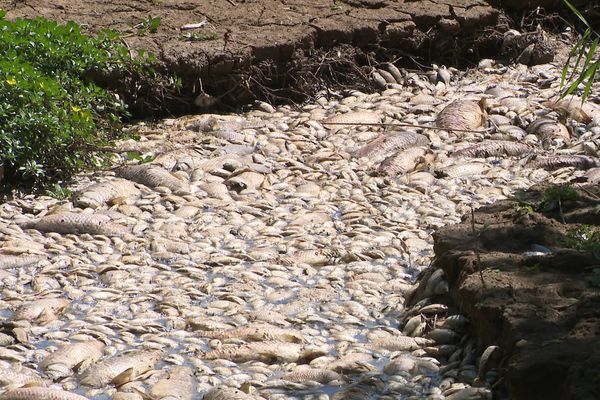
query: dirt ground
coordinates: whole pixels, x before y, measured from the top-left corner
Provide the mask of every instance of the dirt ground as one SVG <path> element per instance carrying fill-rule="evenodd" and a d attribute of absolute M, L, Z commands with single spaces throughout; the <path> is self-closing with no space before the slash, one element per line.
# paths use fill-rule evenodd
<path fill-rule="evenodd" d="M 593 399 L 600 389 L 600 272 L 597 254 L 576 250 L 568 241 L 575 231 L 585 225 L 598 229 L 600 218 L 598 211 L 600 200 L 598 187 L 578 191 L 579 198 L 562 202 L 560 208 L 556 202 L 549 202 L 540 213 L 523 201 L 503 201 L 476 211 L 473 224 L 470 216 L 466 216 L 463 223 L 443 228 L 435 234 L 436 265 L 444 269 L 449 282 L 451 296 L 458 308 L 472 319 L 475 333 L 482 348 L 492 345 L 500 346 L 504 358 L 498 360 L 506 371 L 505 382 L 510 398 L 527 400 L 542 399 Z M 538 204 L 543 195 L 543 189 L 529 191 L 521 198 L 532 204 Z"/>
<path fill-rule="evenodd" d="M 145 49 L 156 54 L 167 70 L 180 76 L 184 82 L 183 95 L 177 113 L 194 111 L 193 100 L 200 94 L 205 93 L 223 104 L 249 103 L 258 98 L 273 102 L 285 98 L 300 101 L 309 93 L 324 88 L 322 77 L 330 84 L 364 86 L 368 84 L 369 65 L 384 62 L 443 60 L 453 65 L 478 58 L 478 53 L 486 44 L 485 38 L 499 35 L 498 21 L 501 11 L 482 0 L 425 0 L 421 1 L 359 0 L 126 0 L 105 2 L 90 0 L 75 1 L 59 0 L 0 0 L 0 8 L 6 9 L 8 18 L 41 16 L 62 22 L 73 20 L 92 32 L 107 28 L 128 33 L 124 41 L 133 51 Z M 142 28 L 151 18 L 160 18 L 160 25 L 154 34 Z M 181 30 L 185 25 L 205 22 L 206 26 L 197 29 Z"/>

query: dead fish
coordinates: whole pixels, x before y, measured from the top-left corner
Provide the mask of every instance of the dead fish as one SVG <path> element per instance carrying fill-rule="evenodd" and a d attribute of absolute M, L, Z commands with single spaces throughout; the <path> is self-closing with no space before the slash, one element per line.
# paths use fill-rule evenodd
<path fill-rule="evenodd" d="M 596 184 L 600 183 L 600 167 L 596 167 L 596 168 L 589 169 L 584 175 L 585 178 L 587 183 L 592 184 Z"/>
<path fill-rule="evenodd" d="M 516 156 L 528 153 L 534 150 L 528 145 L 511 141 L 495 140 L 485 140 L 477 144 L 460 149 L 452 153 L 452 156 L 457 157 L 478 157 L 482 158 L 508 156 Z"/>
<path fill-rule="evenodd" d="M 6 368 L 0 368 L 0 387 L 8 386 L 19 387 L 25 386 L 29 387 L 38 386 L 47 386 L 50 382 L 32 373 L 34 372 L 29 373 L 21 371 L 16 371 L 12 369 Z"/>
<path fill-rule="evenodd" d="M 187 148 L 185 149 L 178 149 L 167 151 L 156 156 L 156 158 L 152 161 L 152 165 L 160 166 L 168 171 L 190 170 L 195 168 L 203 161 L 203 157 L 196 151 Z"/>
<path fill-rule="evenodd" d="M 328 369 L 338 372 L 354 372 L 359 371 L 370 370 L 370 362 L 373 361 L 373 356 L 368 353 L 350 353 L 343 356 L 339 359 L 335 361 L 328 363 L 325 367 Z"/>
<path fill-rule="evenodd" d="M 92 184 L 74 194 L 73 199 L 73 204 L 79 207 L 86 208 L 98 208 L 118 198 L 137 198 L 141 193 L 140 191 L 131 181 L 123 179 L 114 179 L 114 180 Z"/>
<path fill-rule="evenodd" d="M 313 266 L 322 266 L 334 264 L 339 259 L 340 253 L 333 249 L 308 249 L 306 250 L 301 250 L 297 251 L 291 255 L 280 257 L 280 262 L 285 265 L 307 264 Z"/>
<path fill-rule="evenodd" d="M 58 315 L 66 309 L 70 303 L 70 300 L 62 298 L 47 298 L 34 301 L 23 305 L 16 310 L 11 318 L 12 321 L 26 320 L 29 321 L 36 321 L 44 324 L 52 321 L 58 318 Z"/>
<path fill-rule="evenodd" d="M 70 392 L 57 389 L 53 389 L 44 387 L 24 387 L 10 390 L 0 395 L 0 400 L 88 400 L 86 397 Z"/>
<path fill-rule="evenodd" d="M 224 183 L 229 189 L 238 192 L 248 189 L 250 190 L 254 189 L 258 189 L 264 181 L 264 175 L 260 173 L 252 171 L 246 171 L 239 173 L 235 173 L 228 177 Z"/>
<path fill-rule="evenodd" d="M 112 222 L 109 216 L 102 214 L 74 213 L 62 213 L 58 214 L 47 215 L 37 220 L 26 222 L 21 227 L 25 229 L 36 229 L 43 232 L 74 233 L 75 234 L 85 233 L 94 235 L 117 236 L 122 236 L 129 232 L 127 227 Z"/>
<path fill-rule="evenodd" d="M 476 130 L 484 126 L 487 118 L 487 114 L 484 110 L 481 102 L 478 103 L 470 100 L 455 100 L 444 108 L 438 115 L 436 119 L 436 126 L 442 128 L 450 130 L 454 129 L 461 130 Z"/>
<path fill-rule="evenodd" d="M 333 382 L 341 383 L 343 380 L 342 376 L 336 372 L 327 369 L 309 368 L 305 368 L 285 374 L 280 378 L 283 380 L 294 382 L 304 382 L 308 381 L 317 382 L 324 384 L 329 384 Z"/>
<path fill-rule="evenodd" d="M 143 164 L 139 165 L 132 165 L 121 167 L 116 172 L 117 176 L 142 184 L 151 188 L 162 187 L 166 187 L 175 193 L 188 194 L 190 193 L 190 188 L 188 183 L 174 176 L 168 171 L 160 166 L 149 164 Z"/>
<path fill-rule="evenodd" d="M 104 345 L 101 341 L 92 340 L 91 341 L 69 344 L 61 347 L 56 351 L 47 356 L 40 364 L 40 368 L 45 371 L 47 375 L 55 379 L 71 375 L 72 371 L 75 367 L 81 372 L 102 357 Z"/>
<path fill-rule="evenodd" d="M 44 259 L 38 256 L 30 255 L 8 255 L 0 254 L 0 269 L 4 269 L 17 268 L 25 267 L 36 263 Z"/>
<path fill-rule="evenodd" d="M 225 386 L 218 386 L 205 393 L 202 399 L 205 400 L 257 400 L 257 398 L 244 392 L 240 390 Z"/>
<path fill-rule="evenodd" d="M 294 343 L 301 343 L 305 340 L 302 335 L 294 330 L 281 328 L 269 324 L 259 323 L 252 323 L 250 325 L 233 329 L 226 330 L 206 331 L 199 331 L 199 334 L 204 337 L 220 339 L 236 338 L 246 341 L 262 341 L 273 340 Z"/>
<path fill-rule="evenodd" d="M 422 147 L 414 147 L 399 151 L 384 160 L 379 167 L 378 170 L 382 173 L 389 176 L 398 176 L 413 171 L 421 159 L 426 153 L 426 149 Z"/>
<path fill-rule="evenodd" d="M 568 96 L 563 99 L 555 101 L 548 101 L 541 104 L 553 110 L 563 114 L 581 123 L 589 124 L 594 118 L 595 114 L 600 112 L 598 108 L 587 102 L 583 102 L 581 98 L 577 96 Z"/>
<path fill-rule="evenodd" d="M 388 134 L 384 134 L 372 141 L 368 143 L 356 152 L 356 157 L 370 157 L 378 155 L 385 155 L 412 147 L 421 146 L 427 146 L 429 143 L 429 139 L 424 135 L 419 134 L 412 132 L 406 131 L 404 132 L 400 132 Z"/>
<path fill-rule="evenodd" d="M 600 158 L 581 155 L 553 155 L 555 156 L 539 157 L 529 162 L 526 166 L 533 169 L 543 169 L 551 171 L 565 167 L 573 167 L 576 169 L 585 170 L 600 166 Z"/>
<path fill-rule="evenodd" d="M 154 400 L 191 400 L 194 398 L 196 391 L 196 382 L 194 376 L 193 371 L 190 367 L 182 366 L 174 366 L 169 371 L 169 377 L 165 379 L 161 379 L 152 386 L 150 394 Z"/>
<path fill-rule="evenodd" d="M 531 122 L 527 128 L 527 132 L 536 136 L 539 137 L 545 147 L 552 145 L 562 145 L 568 143 L 570 140 L 570 133 L 566 126 L 559 122 L 548 119 L 536 119 L 535 121 Z"/>
<path fill-rule="evenodd" d="M 431 340 L 420 338 L 416 338 L 405 336 L 394 336 L 390 334 L 383 336 L 376 336 L 370 339 L 370 345 L 375 348 L 385 349 L 391 351 L 410 351 L 415 350 L 425 345 L 433 343 Z"/>
<path fill-rule="evenodd" d="M 486 164 L 481 162 L 471 162 L 467 163 L 462 163 L 453 165 L 446 167 L 436 169 L 436 176 L 447 177 L 452 178 L 471 177 L 475 176 L 480 175 L 488 168 Z"/>
<path fill-rule="evenodd" d="M 93 365 L 84 371 L 80 376 L 80 381 L 81 385 L 89 386 L 99 388 L 106 386 L 110 383 L 121 384 L 131 381 L 136 377 L 149 370 L 162 358 L 163 352 L 159 350 L 151 350 L 145 349 L 130 352 L 126 354 L 112 357 Z"/>
<path fill-rule="evenodd" d="M 490 390 L 486 388 L 474 387 L 468 387 L 461 390 L 449 395 L 449 396 L 445 397 L 446 400 L 485 400 L 492 399 L 492 394 Z"/>
<path fill-rule="evenodd" d="M 307 362 L 326 353 L 322 349 L 314 348 L 292 343 L 276 341 L 266 341 L 264 342 L 255 342 L 239 345 L 223 345 L 217 349 L 203 354 L 202 358 L 207 360 L 220 359 L 224 359 L 238 362 L 255 361 L 259 361 L 267 363 L 279 362 Z"/>
<path fill-rule="evenodd" d="M 359 126 L 362 124 L 376 124 L 380 123 L 382 118 L 381 115 L 370 111 L 355 111 L 341 114 L 340 114 L 329 117 L 322 121 L 322 124 L 332 132 L 336 132 L 341 129 L 346 128 L 351 128 L 355 126 Z M 337 124 L 349 124 L 347 125 L 335 125 Z"/>

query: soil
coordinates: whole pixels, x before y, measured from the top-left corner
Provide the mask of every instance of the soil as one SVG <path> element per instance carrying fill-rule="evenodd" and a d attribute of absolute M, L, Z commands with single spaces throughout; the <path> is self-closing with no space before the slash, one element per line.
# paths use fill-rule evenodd
<path fill-rule="evenodd" d="M 461 224 L 443 228 L 434 235 L 435 242 L 436 266 L 443 268 L 449 281 L 450 295 L 456 307 L 471 319 L 474 331 L 482 348 L 492 345 L 499 345 L 504 355 L 505 385 L 511 399 L 595 399 L 600 390 L 600 244 L 596 241 L 596 254 L 578 250 L 566 241 L 576 229 L 585 224 L 598 228 L 600 224 L 600 190 L 596 187 L 578 191 L 579 200 L 563 200 L 559 208 L 558 202 L 547 202 L 544 211 L 535 211 L 545 189 L 537 188 L 522 194 L 519 200 L 504 201 L 475 211 L 472 216 L 466 216 Z M 522 201 L 534 204 L 532 208 Z"/>
<path fill-rule="evenodd" d="M 499 23 L 500 10 L 482 0 L 434 0 L 412 1 L 370 0 L 127 0 L 104 2 L 92 0 L 71 1 L 65 0 L 0 0 L 0 8 L 7 10 L 7 19 L 41 16 L 62 22 L 75 21 L 92 33 L 107 28 L 130 33 L 123 39 L 133 52 L 144 49 L 156 54 L 166 70 L 180 76 L 184 83 L 183 95 L 172 106 L 172 112 L 183 113 L 198 111 L 192 100 L 204 93 L 222 105 L 237 105 L 263 99 L 273 103 L 283 99 L 297 101 L 305 100 L 307 95 L 336 84 L 365 90 L 371 87 L 368 76 L 369 66 L 382 62 L 418 61 L 424 63 L 437 60 L 456 65 L 481 57 L 480 52 L 496 53 L 499 38 L 509 25 Z M 160 18 L 160 25 L 155 33 L 137 29 L 143 22 L 156 17 Z M 181 26 L 207 21 L 206 27 L 182 31 Z M 196 40 L 186 40 L 185 35 L 195 35 Z"/>

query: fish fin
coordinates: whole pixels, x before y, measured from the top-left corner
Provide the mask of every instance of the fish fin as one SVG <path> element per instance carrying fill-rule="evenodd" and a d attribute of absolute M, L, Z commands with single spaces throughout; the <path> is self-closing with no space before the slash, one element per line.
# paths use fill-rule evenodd
<path fill-rule="evenodd" d="M 37 318 L 36 319 L 43 325 L 47 324 L 57 319 L 56 315 L 51 308 L 44 308 Z"/>
<path fill-rule="evenodd" d="M 118 387 L 123 385 L 133 380 L 134 376 L 134 368 L 129 368 L 117 375 L 116 377 L 112 379 L 111 383 Z"/>

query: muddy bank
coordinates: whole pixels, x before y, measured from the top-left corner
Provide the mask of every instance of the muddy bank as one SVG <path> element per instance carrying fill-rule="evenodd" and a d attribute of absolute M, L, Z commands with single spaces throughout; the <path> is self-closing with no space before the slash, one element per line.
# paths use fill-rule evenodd
<path fill-rule="evenodd" d="M 578 191 L 577 199 L 563 200 L 560 205 L 547 199 L 542 211 L 537 211 L 528 204 L 538 204 L 545 196 L 543 189 L 533 190 L 523 195 L 522 202 L 507 200 L 479 209 L 472 216 L 466 215 L 461 224 L 444 227 L 435 234 L 436 266 L 443 268 L 448 279 L 451 298 L 462 313 L 472 319 L 474 332 L 482 349 L 493 344 L 501 347 L 503 358 L 496 360 L 506 371 L 506 387 L 512 399 L 593 399 L 600 390 L 600 297 L 598 277 L 598 256 L 571 248 L 586 245 L 582 232 L 589 228 L 596 229 L 600 223 L 598 208 L 600 201 L 597 188 Z"/>
<path fill-rule="evenodd" d="M 181 97 L 170 106 L 173 111 L 190 112 L 198 109 L 194 102 L 198 95 L 206 94 L 205 103 L 227 105 L 246 104 L 260 98 L 273 102 L 289 99 L 299 101 L 323 87 L 324 83 L 367 87 L 369 83 L 368 66 L 386 61 L 409 61 L 438 60 L 453 64 L 465 63 L 466 57 L 478 59 L 480 50 L 490 52 L 508 26 L 498 26 L 500 9 L 481 0 L 437 0 L 397 2 L 384 0 L 304 1 L 261 0 L 257 1 L 150 1 L 146 0 L 101 2 L 87 0 L 76 2 L 62 0 L 15 2 L 2 0 L 0 6 L 7 11 L 7 18 L 41 16 L 62 22 L 73 20 L 92 32 L 108 28 L 128 33 L 124 40 L 133 52 L 144 49 L 154 52 L 167 70 L 183 78 L 184 87 Z M 151 18 L 161 18 L 157 32 L 150 32 L 148 22 Z M 184 25 L 206 22 L 202 28 L 183 30 Z"/>

